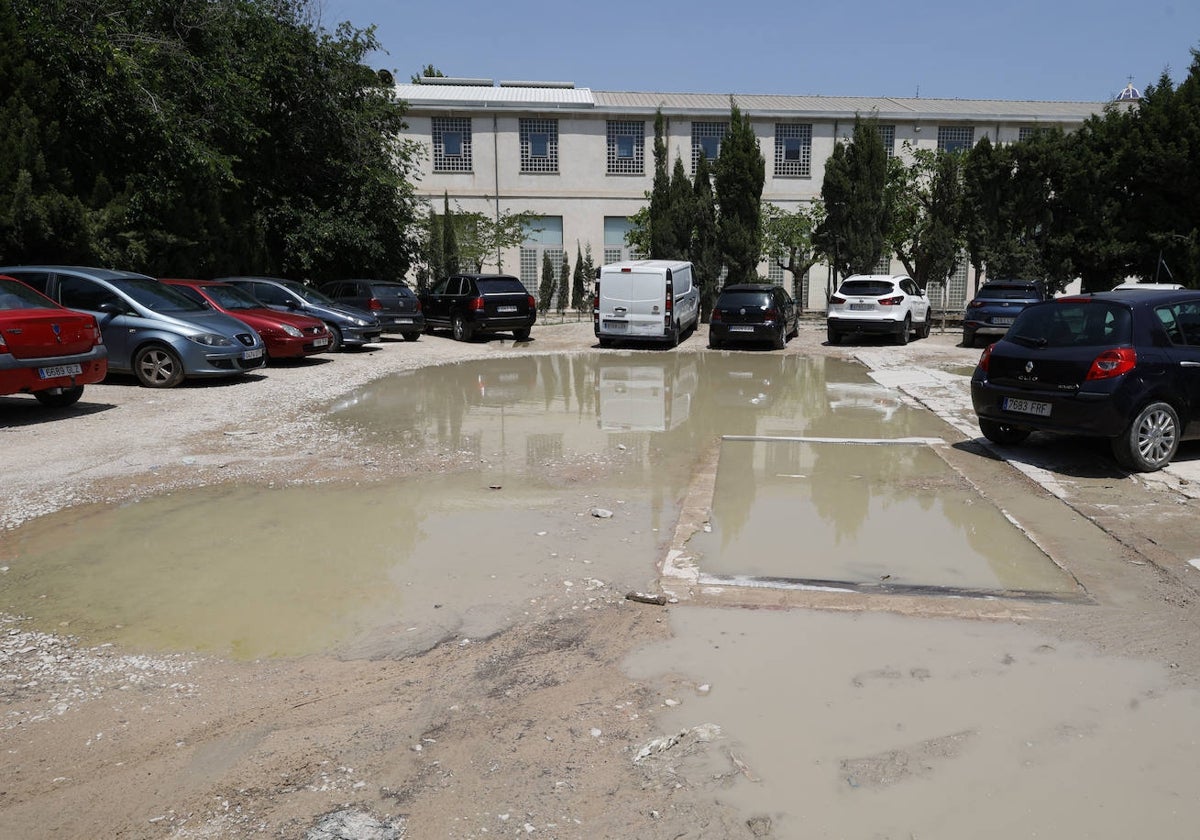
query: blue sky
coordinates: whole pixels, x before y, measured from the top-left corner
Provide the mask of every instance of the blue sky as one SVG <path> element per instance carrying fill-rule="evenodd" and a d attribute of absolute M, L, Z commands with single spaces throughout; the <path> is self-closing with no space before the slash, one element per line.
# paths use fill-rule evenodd
<path fill-rule="evenodd" d="M 1167 70 L 1176 84 L 1184 79 L 1193 61 L 1189 50 L 1200 47 L 1200 2 L 1193 0 L 1146 0 L 1140 3 L 1109 0 L 1010 0 L 984 4 L 970 0 L 901 3 L 864 0 L 854 3 L 765 0 L 747 2 L 702 0 L 604 0 L 592 3 L 525 0 L 394 2 L 390 0 L 316 0 L 327 28 L 345 19 L 362 28 L 374 23 L 386 53 L 374 56 L 374 65 L 393 69 L 402 82 L 430 62 L 447 75 L 510 80 L 568 81 L 589 89 L 683 92 L 817 94 L 824 95 L 1094 101 L 1111 98 L 1131 79 L 1140 90 Z"/>

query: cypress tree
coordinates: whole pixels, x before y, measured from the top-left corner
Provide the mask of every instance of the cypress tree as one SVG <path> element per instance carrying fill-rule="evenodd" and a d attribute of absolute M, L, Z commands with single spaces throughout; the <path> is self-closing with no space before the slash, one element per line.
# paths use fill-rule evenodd
<path fill-rule="evenodd" d="M 670 184 L 670 212 L 669 219 L 672 230 L 673 250 L 668 258 L 682 260 L 688 259 L 695 223 L 695 200 L 692 183 L 688 177 L 682 159 L 676 156 Z"/>
<path fill-rule="evenodd" d="M 655 136 L 653 154 L 655 163 L 653 185 L 650 198 L 649 215 L 650 251 L 647 256 L 652 259 L 670 259 L 677 251 L 673 224 L 671 216 L 671 182 L 667 167 L 667 146 L 665 140 L 664 119 L 660 109 L 656 112 L 655 125 Z"/>
<path fill-rule="evenodd" d="M 695 227 L 688 258 L 693 262 L 701 293 L 701 315 L 703 323 L 708 323 L 713 303 L 716 299 L 721 268 L 721 260 L 717 228 L 717 216 L 708 163 L 705 157 L 701 156 L 698 161 L 693 184 L 695 221 Z"/>
<path fill-rule="evenodd" d="M 578 241 L 577 242 L 577 255 L 575 268 L 572 280 L 571 306 L 578 312 L 582 311 L 584 306 L 585 288 L 584 262 Z"/>
<path fill-rule="evenodd" d="M 562 260 L 557 285 L 556 311 L 561 315 L 565 311 L 569 297 L 570 291 L 570 273 L 569 262 L 565 248 L 562 255 Z"/>
<path fill-rule="evenodd" d="M 730 132 L 722 143 L 716 165 L 715 190 L 720 213 L 718 227 L 720 247 L 730 283 L 753 282 L 757 276 L 757 267 L 761 253 L 761 198 L 765 180 L 765 163 L 750 121 L 731 100 Z"/>
<path fill-rule="evenodd" d="M 448 193 L 444 193 L 444 205 L 442 239 L 443 276 L 448 277 L 459 272 L 459 256 L 455 224 L 448 200 Z"/>
<path fill-rule="evenodd" d="M 543 251 L 542 274 L 538 296 L 538 311 L 544 314 L 549 311 L 555 291 L 555 275 L 554 266 L 548 251 Z"/>

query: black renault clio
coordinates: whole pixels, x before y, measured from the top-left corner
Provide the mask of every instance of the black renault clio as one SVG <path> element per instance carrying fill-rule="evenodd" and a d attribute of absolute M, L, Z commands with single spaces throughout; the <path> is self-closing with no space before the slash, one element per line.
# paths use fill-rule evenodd
<path fill-rule="evenodd" d="M 1021 443 L 1032 431 L 1080 434 L 1109 438 L 1116 461 L 1131 471 L 1155 471 L 1171 461 L 1182 439 L 1200 437 L 1200 290 L 1157 291 L 1119 291 L 1064 297 L 1031 306 L 1022 311 L 1004 337 L 984 351 L 971 380 L 972 400 L 982 433 L 990 440 L 1003 444 Z"/>

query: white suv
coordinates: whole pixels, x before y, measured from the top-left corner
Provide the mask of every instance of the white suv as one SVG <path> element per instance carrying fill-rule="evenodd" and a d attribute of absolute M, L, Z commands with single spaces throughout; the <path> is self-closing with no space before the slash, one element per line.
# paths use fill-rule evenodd
<path fill-rule="evenodd" d="M 929 335 L 933 315 L 929 299 L 921 288 L 907 275 L 854 275 L 845 279 L 830 300 L 827 309 L 827 336 L 829 344 L 838 344 L 843 336 L 852 333 L 892 335 L 896 344 L 906 344 L 914 331 L 919 339 Z"/>

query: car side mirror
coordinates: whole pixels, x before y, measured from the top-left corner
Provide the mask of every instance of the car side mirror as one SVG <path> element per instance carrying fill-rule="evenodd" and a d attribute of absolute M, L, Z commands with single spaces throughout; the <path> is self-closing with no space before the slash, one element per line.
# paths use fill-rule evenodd
<path fill-rule="evenodd" d="M 98 310 L 113 315 L 120 315 L 125 314 L 126 309 L 117 303 L 112 301 L 105 301 L 99 305 Z"/>

